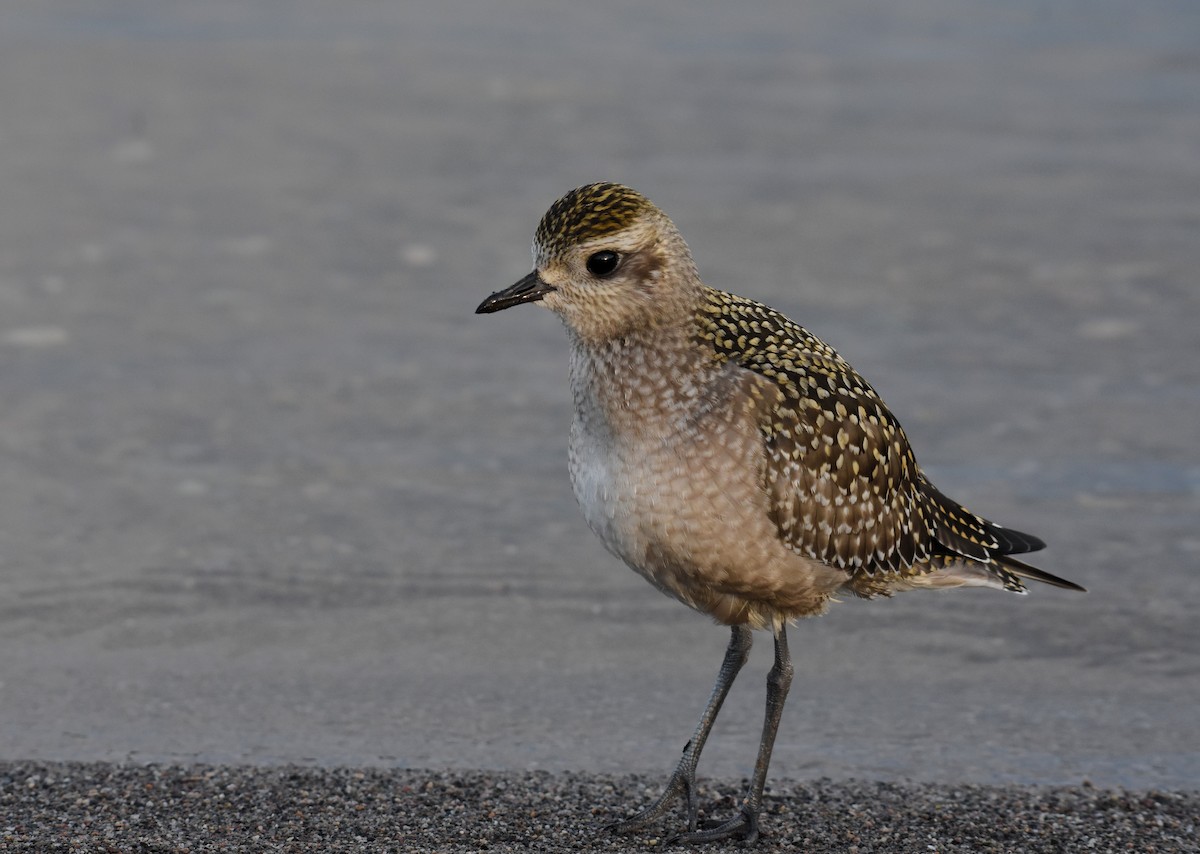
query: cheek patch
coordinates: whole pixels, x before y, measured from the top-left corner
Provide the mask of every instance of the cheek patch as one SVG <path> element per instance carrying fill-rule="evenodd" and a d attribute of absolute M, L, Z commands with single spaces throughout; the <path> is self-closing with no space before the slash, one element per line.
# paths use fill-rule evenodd
<path fill-rule="evenodd" d="M 627 256 L 623 265 L 624 276 L 630 281 L 635 283 L 640 290 L 651 291 L 656 283 L 662 278 L 664 265 L 662 258 L 656 253 L 652 251 L 640 251 Z"/>

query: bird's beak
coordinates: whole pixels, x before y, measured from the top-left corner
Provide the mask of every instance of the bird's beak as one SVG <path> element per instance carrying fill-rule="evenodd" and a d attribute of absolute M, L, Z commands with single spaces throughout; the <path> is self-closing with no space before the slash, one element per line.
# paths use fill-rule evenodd
<path fill-rule="evenodd" d="M 536 269 L 514 284 L 507 288 L 494 293 L 484 300 L 476 309 L 476 313 L 490 313 L 502 310 L 522 303 L 539 301 L 548 293 L 556 289 L 539 278 Z"/>

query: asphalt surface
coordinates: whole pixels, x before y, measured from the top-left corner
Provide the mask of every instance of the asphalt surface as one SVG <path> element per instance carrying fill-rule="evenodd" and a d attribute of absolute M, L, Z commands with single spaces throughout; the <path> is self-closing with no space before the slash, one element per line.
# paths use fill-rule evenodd
<path fill-rule="evenodd" d="M 797 673 L 776 750 L 772 779 L 894 782 L 913 787 L 1081 786 L 1184 793 L 1200 789 L 1200 536 L 1200 338 L 1200 10 L 1190 1 L 1127 4 L 954 2 L 758 4 L 751 10 L 675 2 L 566 9 L 547 3 L 97 2 L 80 11 L 27 0 L 0 8 L 0 759 L 116 763 L 114 775 L 156 762 L 271 775 L 270 767 L 479 769 L 560 786 L 596 775 L 666 775 L 695 722 L 721 658 L 726 632 L 659 595 L 602 551 L 575 510 L 564 466 L 569 409 L 564 335 L 553 317 L 532 307 L 476 318 L 478 300 L 528 272 L 531 233 L 548 203 L 586 180 L 621 180 L 649 194 L 683 229 L 707 282 L 769 302 L 824 337 L 875 384 L 907 429 L 921 463 L 941 489 L 983 515 L 1048 540 L 1040 565 L 1088 587 L 1086 596 L 1040 587 L 1025 598 L 974 590 L 845 603 L 790 633 Z M 739 780 L 754 762 L 770 643 L 760 643 L 728 702 L 700 765 L 706 779 Z"/>

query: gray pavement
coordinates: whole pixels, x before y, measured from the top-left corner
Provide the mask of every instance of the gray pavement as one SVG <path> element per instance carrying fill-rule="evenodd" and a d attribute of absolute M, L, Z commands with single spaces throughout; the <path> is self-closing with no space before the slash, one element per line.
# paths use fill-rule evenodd
<path fill-rule="evenodd" d="M 1193 3 L 767 2 L 739 12 L 730 4 L 411 3 L 90 3 L 84 12 L 28 0 L 0 10 L 0 759 L 666 773 L 695 722 L 719 663 L 727 633 L 658 594 L 604 552 L 575 511 L 564 463 L 569 410 L 564 333 L 551 315 L 531 308 L 479 319 L 471 311 L 483 296 L 528 272 L 531 232 L 547 204 L 586 180 L 615 179 L 644 190 L 681 225 L 709 282 L 768 302 L 825 337 L 870 378 L 901 419 L 935 482 L 978 512 L 1048 540 L 1040 565 L 1090 588 L 1086 597 L 1040 587 L 1024 598 L 977 590 L 844 604 L 791 632 L 797 674 L 772 767 L 776 777 L 1200 789 L 1200 454 L 1200 8 Z M 708 745 L 701 775 L 746 774 L 757 742 L 769 644 L 760 643 Z"/>

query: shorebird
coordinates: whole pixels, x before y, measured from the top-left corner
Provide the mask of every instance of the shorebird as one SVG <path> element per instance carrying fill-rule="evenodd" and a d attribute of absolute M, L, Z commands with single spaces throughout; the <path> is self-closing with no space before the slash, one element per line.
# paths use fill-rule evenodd
<path fill-rule="evenodd" d="M 799 618 L 818 615 L 840 591 L 869 599 L 903 590 L 980 586 L 1024 593 L 1024 578 L 1078 591 L 1083 588 L 1013 557 L 1045 547 L 1042 540 L 978 517 L 940 492 L 920 470 L 904 431 L 875 390 L 832 347 L 770 307 L 703 284 L 686 243 L 671 220 L 645 196 L 620 184 L 596 183 L 574 189 L 553 203 L 538 225 L 533 243 L 534 271 L 484 300 L 477 314 L 533 302 L 557 312 L 568 331 L 574 411 L 569 447 L 570 478 L 585 520 L 606 547 L 656 587 L 731 629 L 731 637 L 710 700 L 661 797 L 643 811 L 608 827 L 618 834 L 638 830 L 661 818 L 679 798 L 685 803 L 687 827 L 674 841 L 756 840 L 768 765 L 792 674 L 785 627 Z M 754 629 L 772 631 L 776 658 L 768 676 L 765 723 L 749 789 L 734 817 L 699 828 L 695 773 L 700 754 L 725 697 L 749 653 Z"/>

